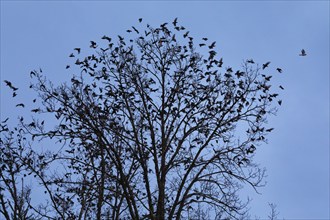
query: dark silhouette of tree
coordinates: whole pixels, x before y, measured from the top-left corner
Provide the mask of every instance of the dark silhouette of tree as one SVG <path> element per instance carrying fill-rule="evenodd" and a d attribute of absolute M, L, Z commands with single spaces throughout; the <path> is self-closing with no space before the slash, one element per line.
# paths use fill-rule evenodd
<path fill-rule="evenodd" d="M 204 38 L 196 44 L 188 31 L 175 20 L 171 24 L 165 23 L 156 28 L 147 25 L 145 32 L 134 26 L 127 33 L 137 36 L 127 40 L 121 35 L 116 41 L 105 35 L 102 42 L 89 41 L 91 54 L 81 58 L 85 51 L 79 47 L 70 55 L 80 73 L 73 76 L 70 82 L 57 86 L 45 79 L 41 71 L 32 71 L 30 75 L 34 82 L 30 87 L 38 93 L 39 106 L 30 111 L 35 115 L 28 123 L 22 117 L 18 126 L 9 132 L 6 122 L 2 124 L 1 155 L 1 212 L 8 220 L 17 215 L 22 216 L 12 219 L 25 219 L 28 214 L 34 218 L 69 219 L 239 219 L 247 216 L 247 203 L 239 197 L 239 190 L 244 184 L 256 188 L 263 185 L 264 170 L 252 161 L 259 144 L 266 142 L 266 135 L 274 129 L 266 127 L 267 116 L 276 112 L 277 93 L 271 91 L 270 61 L 260 67 L 252 59 L 245 61 L 238 70 L 223 66 L 223 59 L 217 56 L 216 42 L 208 43 L 208 39 Z M 30 190 L 20 179 L 21 175 L 25 178 L 32 177 L 43 189 L 47 200 L 40 205 L 32 204 Z M 42 143 L 48 143 L 47 150 L 42 151 L 35 148 Z M 23 185 L 20 190 L 16 189 L 19 184 Z M 53 115 L 56 120 L 51 119 L 48 115 Z"/>

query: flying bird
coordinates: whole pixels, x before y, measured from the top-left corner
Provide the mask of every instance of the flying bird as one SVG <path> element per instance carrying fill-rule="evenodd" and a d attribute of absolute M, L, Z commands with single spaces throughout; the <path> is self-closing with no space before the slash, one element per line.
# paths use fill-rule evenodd
<path fill-rule="evenodd" d="M 189 32 L 188 30 L 183 36 L 185 38 L 188 36 Z"/>
<path fill-rule="evenodd" d="M 209 47 L 209 49 L 213 49 L 215 46 L 216 42 L 214 41 Z"/>
<path fill-rule="evenodd" d="M 141 18 L 138 19 L 139 23 L 141 23 L 143 19 Z"/>
<path fill-rule="evenodd" d="M 132 25 L 133 30 L 138 34 L 139 34 L 139 31 L 133 26 Z"/>
<path fill-rule="evenodd" d="M 279 88 L 283 90 L 284 90 L 284 87 L 280 85 Z"/>
<path fill-rule="evenodd" d="M 202 40 L 207 41 L 209 39 L 207 38 L 202 38 Z"/>
<path fill-rule="evenodd" d="M 73 53 L 72 53 L 68 56 L 71 57 L 75 57 Z"/>
<path fill-rule="evenodd" d="M 282 100 L 279 100 L 278 103 L 280 106 L 282 104 Z"/>
<path fill-rule="evenodd" d="M 175 27 L 177 24 L 177 19 L 179 18 L 175 18 L 173 22 L 172 22 Z"/>
<path fill-rule="evenodd" d="M 110 43 L 111 39 L 111 38 L 104 35 L 101 39 L 108 40 Z"/>
<path fill-rule="evenodd" d="M 67 64 L 66 69 L 70 68 L 70 65 L 68 65 Z"/>
<path fill-rule="evenodd" d="M 76 50 L 78 54 L 80 54 L 81 48 L 74 48 L 74 50 Z"/>
<path fill-rule="evenodd" d="M 95 49 L 97 46 L 96 42 L 92 41 L 89 42 L 91 43 L 90 47 Z"/>
<path fill-rule="evenodd" d="M 203 43 L 202 43 L 198 45 L 201 47 L 207 45 Z"/>
<path fill-rule="evenodd" d="M 305 50 L 303 49 L 302 49 L 300 54 L 298 55 L 301 56 L 306 56 L 307 55 Z"/>
<path fill-rule="evenodd" d="M 25 105 L 22 103 L 18 104 L 17 103 L 16 107 L 23 107 L 24 109 Z"/>
<path fill-rule="evenodd" d="M 282 73 L 282 69 L 280 68 L 275 69 L 280 73 Z"/>
<path fill-rule="evenodd" d="M 4 80 L 4 81 L 8 87 L 12 89 L 14 91 L 18 90 L 18 88 L 14 87 L 10 81 L 6 80 Z"/>
<path fill-rule="evenodd" d="M 271 62 L 267 62 L 264 64 L 263 65 L 262 69 L 263 69 L 267 68 L 270 63 Z"/>

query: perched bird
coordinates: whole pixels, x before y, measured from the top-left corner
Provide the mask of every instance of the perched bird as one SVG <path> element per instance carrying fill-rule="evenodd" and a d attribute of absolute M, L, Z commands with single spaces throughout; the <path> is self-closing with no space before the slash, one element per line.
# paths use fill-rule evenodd
<path fill-rule="evenodd" d="M 179 18 L 175 18 L 173 22 L 172 22 L 175 27 L 177 24 L 177 19 Z"/>
<path fill-rule="evenodd" d="M 270 63 L 271 62 L 267 62 L 264 64 L 263 65 L 262 69 L 263 69 L 267 68 Z"/>
<path fill-rule="evenodd" d="M 282 73 L 282 69 L 280 68 L 275 69 L 280 73 Z"/>
<path fill-rule="evenodd" d="M 142 22 L 142 18 L 140 18 L 138 20 L 140 24 Z"/>
<path fill-rule="evenodd" d="M 74 50 L 76 50 L 78 54 L 80 54 L 81 48 L 74 48 Z"/>
<path fill-rule="evenodd" d="M 301 56 L 306 56 L 307 55 L 305 50 L 303 49 L 302 49 L 300 54 L 298 55 Z"/>
<path fill-rule="evenodd" d="M 255 63 L 253 59 L 249 59 L 251 60 L 247 60 L 247 64 L 248 63 L 254 64 Z"/>

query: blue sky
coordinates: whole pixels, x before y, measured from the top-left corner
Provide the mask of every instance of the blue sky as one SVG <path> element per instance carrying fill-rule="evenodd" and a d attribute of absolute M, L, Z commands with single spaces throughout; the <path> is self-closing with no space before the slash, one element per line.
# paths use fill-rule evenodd
<path fill-rule="evenodd" d="M 29 74 L 31 70 L 42 68 L 48 78 L 58 83 L 69 79 L 73 72 L 65 69 L 66 64 L 71 62 L 68 56 L 75 47 L 88 48 L 90 39 L 98 41 L 104 35 L 113 36 L 124 35 L 126 30 L 137 23 L 138 18 L 142 17 L 144 22 L 155 26 L 165 22 L 170 22 L 177 16 L 180 23 L 186 27 L 195 38 L 207 37 L 212 41 L 217 41 L 217 52 L 224 58 L 225 66 L 239 67 L 243 60 L 251 58 L 260 63 L 271 61 L 272 68 L 279 67 L 283 68 L 283 74 L 275 79 L 285 87 L 283 95 L 283 104 L 276 117 L 269 117 L 269 124 L 276 128 L 269 138 L 269 144 L 261 146 L 255 160 L 268 169 L 267 187 L 260 189 L 261 195 L 248 191 L 244 193 L 252 197 L 251 214 L 266 218 L 269 211 L 268 202 L 276 203 L 280 213 L 279 217 L 287 219 L 329 219 L 329 65 L 329 1 L 149 1 L 1 1 L 1 121 L 9 116 L 13 118 L 9 121 L 14 125 L 18 114 L 27 114 L 14 107 L 18 102 L 33 98 L 33 93 L 27 89 L 29 85 Z M 20 87 L 19 96 L 13 101 L 10 91 L 3 84 L 4 79 L 12 81 L 14 85 Z M 308 55 L 305 57 L 297 56 L 304 47 Z"/>

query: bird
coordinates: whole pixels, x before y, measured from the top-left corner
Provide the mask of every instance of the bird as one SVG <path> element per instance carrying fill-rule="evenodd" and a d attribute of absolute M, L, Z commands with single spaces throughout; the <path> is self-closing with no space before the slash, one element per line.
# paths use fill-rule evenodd
<path fill-rule="evenodd" d="M 74 48 L 74 50 L 76 50 L 78 54 L 80 54 L 81 48 Z"/>
<path fill-rule="evenodd" d="M 6 80 L 4 80 L 4 81 L 8 87 L 12 89 L 14 91 L 18 90 L 18 88 L 14 87 L 10 81 Z"/>
<path fill-rule="evenodd" d="M 22 103 L 18 104 L 17 103 L 16 107 L 23 107 L 24 109 L 25 105 Z"/>
<path fill-rule="evenodd" d="M 209 47 L 209 49 L 213 49 L 215 46 L 216 42 L 214 41 Z"/>
<path fill-rule="evenodd" d="M 279 100 L 278 103 L 280 106 L 282 104 L 282 100 Z"/>
<path fill-rule="evenodd" d="M 207 38 L 202 38 L 202 40 L 207 41 L 209 39 Z"/>
<path fill-rule="evenodd" d="M 185 38 L 188 36 L 189 32 L 188 30 L 183 36 Z"/>
<path fill-rule="evenodd" d="M 262 69 L 263 69 L 267 68 L 270 63 L 271 62 L 267 62 L 264 64 L 263 65 Z"/>
<path fill-rule="evenodd" d="M 139 32 L 133 25 L 132 28 L 138 35 L 139 33 Z"/>
<path fill-rule="evenodd" d="M 275 69 L 280 73 L 282 73 L 282 69 L 280 68 Z"/>
<path fill-rule="evenodd" d="M 96 42 L 92 41 L 89 42 L 91 43 L 90 47 L 95 49 L 97 46 Z"/>
<path fill-rule="evenodd" d="M 179 18 L 175 18 L 173 22 L 172 22 L 175 27 L 177 24 L 177 19 Z"/>
<path fill-rule="evenodd" d="M 68 56 L 71 57 L 75 57 L 73 53 L 72 53 Z"/>
<path fill-rule="evenodd" d="M 305 50 L 303 49 L 302 49 L 300 54 L 298 55 L 301 56 L 306 56 L 307 55 Z"/>
<path fill-rule="evenodd" d="M 247 63 L 249 63 L 254 64 L 255 63 L 253 59 L 249 59 L 248 61 L 247 59 Z"/>
<path fill-rule="evenodd" d="M 111 38 L 106 36 L 105 34 L 101 39 L 108 40 L 110 43 L 111 39 Z"/>
<path fill-rule="evenodd" d="M 33 77 L 31 76 L 36 76 L 36 72 L 35 71 L 31 71 L 30 74 L 31 79 Z"/>
<path fill-rule="evenodd" d="M 66 69 L 70 68 L 70 65 L 66 65 Z"/>
<path fill-rule="evenodd" d="M 17 93 L 15 92 L 14 91 L 12 97 L 18 96 L 17 95 Z"/>
<path fill-rule="evenodd" d="M 141 23 L 143 19 L 141 18 L 138 19 L 139 23 Z"/>
<path fill-rule="evenodd" d="M 280 85 L 279 88 L 283 90 L 284 90 L 284 87 Z"/>
<path fill-rule="evenodd" d="M 201 47 L 207 45 L 203 43 L 202 43 L 198 45 Z"/>

